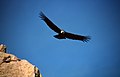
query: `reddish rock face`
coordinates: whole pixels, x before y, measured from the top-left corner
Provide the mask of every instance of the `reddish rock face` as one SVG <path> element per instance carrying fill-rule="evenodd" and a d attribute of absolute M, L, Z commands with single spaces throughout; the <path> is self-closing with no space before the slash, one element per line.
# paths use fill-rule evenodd
<path fill-rule="evenodd" d="M 3 52 L 6 50 L 3 50 L 7 47 L 3 47 L 6 45 L 0 45 L 0 77 L 42 77 L 42 76 L 39 71 L 37 67 L 33 65 L 26 60 L 21 60 L 15 56 L 11 54 L 10 54 Z"/>
<path fill-rule="evenodd" d="M 6 46 L 2 44 L 0 44 L 0 52 L 2 52 L 6 53 Z"/>

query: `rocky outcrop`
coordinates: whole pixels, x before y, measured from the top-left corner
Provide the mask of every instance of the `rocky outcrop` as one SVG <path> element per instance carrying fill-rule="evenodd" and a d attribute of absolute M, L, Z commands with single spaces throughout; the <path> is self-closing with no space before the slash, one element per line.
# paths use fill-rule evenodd
<path fill-rule="evenodd" d="M 18 58 L 12 54 L 10 54 L 6 53 L 6 46 L 2 44 L 0 46 L 0 77 L 42 77 L 42 74 L 41 76 L 40 72 L 37 67 L 33 65 L 26 60 L 22 60 Z"/>

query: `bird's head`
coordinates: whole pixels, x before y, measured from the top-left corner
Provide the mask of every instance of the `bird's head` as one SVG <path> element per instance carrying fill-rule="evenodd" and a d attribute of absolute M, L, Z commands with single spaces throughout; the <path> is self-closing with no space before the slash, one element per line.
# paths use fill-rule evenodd
<path fill-rule="evenodd" d="M 63 30 L 62 29 L 60 33 L 64 34 L 66 32 Z"/>

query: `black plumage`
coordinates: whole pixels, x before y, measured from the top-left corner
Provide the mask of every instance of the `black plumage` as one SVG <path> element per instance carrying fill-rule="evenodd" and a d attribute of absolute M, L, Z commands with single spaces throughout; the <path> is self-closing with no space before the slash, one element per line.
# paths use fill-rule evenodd
<path fill-rule="evenodd" d="M 43 12 L 40 13 L 40 18 L 54 31 L 57 33 L 59 33 L 53 37 L 56 37 L 54 38 L 61 39 L 66 39 L 66 38 L 75 40 L 79 40 L 85 42 L 89 41 L 90 39 L 90 37 L 88 36 L 84 36 L 70 33 L 63 30 L 59 28 L 49 19 L 43 14 Z"/>

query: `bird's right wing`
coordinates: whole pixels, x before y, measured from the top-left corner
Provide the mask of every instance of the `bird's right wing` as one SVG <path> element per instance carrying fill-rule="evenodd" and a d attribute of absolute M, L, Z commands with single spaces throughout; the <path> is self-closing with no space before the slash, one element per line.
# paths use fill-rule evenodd
<path fill-rule="evenodd" d="M 44 20 L 47 25 L 53 30 L 58 33 L 62 32 L 61 31 L 61 29 L 59 28 L 51 21 L 41 12 L 39 17 L 43 20 Z"/>
<path fill-rule="evenodd" d="M 65 37 L 70 39 L 84 41 L 82 42 L 86 42 L 90 40 L 90 36 L 85 36 L 74 34 L 66 32 L 65 33 Z"/>

